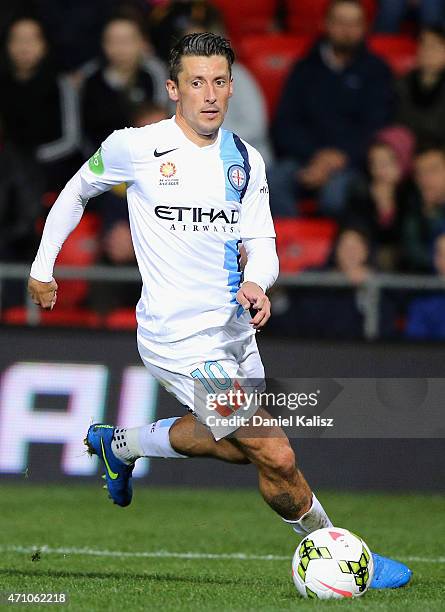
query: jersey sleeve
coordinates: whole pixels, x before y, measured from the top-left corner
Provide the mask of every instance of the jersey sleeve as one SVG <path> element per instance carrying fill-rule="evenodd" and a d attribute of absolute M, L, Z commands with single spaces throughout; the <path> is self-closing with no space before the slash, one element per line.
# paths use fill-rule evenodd
<path fill-rule="evenodd" d="M 95 154 L 84 164 L 80 170 L 80 175 L 82 183 L 82 195 L 87 199 L 98 195 L 121 183 L 130 183 L 133 181 L 134 173 L 129 141 L 129 135 L 132 129 L 124 129 L 113 132 L 102 144 Z"/>
<path fill-rule="evenodd" d="M 96 196 L 108 190 L 113 186 L 124 182 L 131 183 L 133 179 L 132 162 L 128 142 L 128 130 L 118 130 L 107 138 L 99 149 L 68 182 L 60 194 L 47 217 L 39 248 L 30 273 L 31 277 L 42 282 L 51 282 L 56 258 L 66 239 L 79 223 L 89 198 Z"/>
<path fill-rule="evenodd" d="M 269 199 L 269 191 L 264 162 L 261 156 L 256 150 L 252 150 L 254 154 L 250 155 L 251 161 L 250 175 L 247 189 L 241 203 L 240 222 L 240 228 L 241 238 L 272 238 L 276 235 L 270 210 Z"/>

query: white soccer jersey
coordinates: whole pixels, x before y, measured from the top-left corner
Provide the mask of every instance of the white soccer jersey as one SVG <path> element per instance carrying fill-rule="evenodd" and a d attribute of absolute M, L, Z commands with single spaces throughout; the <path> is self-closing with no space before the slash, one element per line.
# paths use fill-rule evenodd
<path fill-rule="evenodd" d="M 216 143 L 201 148 L 188 139 L 172 118 L 149 126 L 116 131 L 104 142 L 100 150 L 80 169 L 82 181 L 90 196 L 126 181 L 131 231 L 137 260 L 143 282 L 142 296 L 136 308 L 138 325 L 156 340 L 174 341 L 211 327 L 224 326 L 235 316 L 249 328 L 250 315 L 239 306 L 235 298 L 240 282 L 238 244 L 243 238 L 274 237 L 275 233 L 269 207 L 268 192 L 264 163 L 258 152 L 231 132 L 220 129 Z"/>
<path fill-rule="evenodd" d="M 126 181 L 131 232 L 143 284 L 142 294 L 136 310 L 139 328 L 145 337 L 160 342 L 179 340 L 206 329 L 224 326 L 230 321 L 237 321 L 244 330 L 251 329 L 249 316 L 235 301 L 241 278 L 238 245 L 242 239 L 265 238 L 269 240 L 275 236 L 268 200 L 268 190 L 263 160 L 258 152 L 229 131 L 220 129 L 215 143 L 201 148 L 188 139 L 173 118 L 150 126 L 115 131 L 103 144 L 97 153 L 84 165 L 63 190 L 48 217 L 37 256 L 31 269 L 31 276 L 44 282 L 50 281 L 55 258 L 66 237 L 78 222 L 88 199 L 105 191 L 115 185 Z M 245 243 L 249 253 L 249 278 L 266 285 L 270 280 L 270 264 L 276 261 L 275 250 L 270 254 L 272 262 L 264 262 L 264 274 L 259 260 L 253 256 L 253 239 Z"/>

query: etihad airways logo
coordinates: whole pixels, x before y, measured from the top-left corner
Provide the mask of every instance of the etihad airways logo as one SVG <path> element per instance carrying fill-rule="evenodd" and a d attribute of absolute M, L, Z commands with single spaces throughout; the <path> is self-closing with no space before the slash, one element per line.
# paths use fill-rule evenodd
<path fill-rule="evenodd" d="M 157 206 L 155 209 L 155 215 L 159 218 L 171 221 L 199 223 L 209 223 L 222 222 L 230 225 L 238 223 L 239 217 L 239 211 L 235 209 L 228 211 L 220 210 L 214 208 L 206 209 L 199 207 L 167 206 Z"/>
<path fill-rule="evenodd" d="M 156 216 L 160 219 L 165 220 L 170 222 L 169 230 L 176 232 L 185 232 L 189 231 L 198 232 L 235 233 L 235 227 L 239 220 L 239 211 L 235 209 L 227 211 L 221 209 L 196 207 L 176 206 L 168 206 L 160 205 L 155 207 L 154 211 Z"/>

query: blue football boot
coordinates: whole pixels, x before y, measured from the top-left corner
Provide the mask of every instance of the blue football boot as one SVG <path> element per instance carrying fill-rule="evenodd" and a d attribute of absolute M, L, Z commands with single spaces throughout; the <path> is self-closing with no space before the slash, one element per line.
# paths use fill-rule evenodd
<path fill-rule="evenodd" d="M 134 464 L 128 465 L 116 457 L 111 448 L 111 444 L 114 435 L 115 427 L 111 425 L 97 423 L 90 426 L 84 442 L 88 449 L 89 454 L 95 454 L 104 462 L 106 483 L 110 498 L 118 505 L 124 507 L 130 505 L 132 498 L 132 484 L 131 480 Z"/>
<path fill-rule="evenodd" d="M 384 557 L 375 553 L 372 553 L 374 564 L 374 576 L 370 586 L 373 589 L 384 589 L 401 587 L 407 584 L 410 580 L 413 572 L 404 564 L 400 562 Z"/>

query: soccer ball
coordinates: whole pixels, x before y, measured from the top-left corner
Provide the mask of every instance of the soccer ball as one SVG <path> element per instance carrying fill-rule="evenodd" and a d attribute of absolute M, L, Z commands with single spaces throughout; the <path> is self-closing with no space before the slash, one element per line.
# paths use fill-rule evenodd
<path fill-rule="evenodd" d="M 364 594 L 368 588 L 373 578 L 374 570 L 373 558 L 367 545 L 362 539 L 345 529 L 332 527 L 320 529 L 305 537 L 299 545 L 294 555 L 292 563 L 292 574 L 295 585 L 299 593 L 306 598 L 328 599 L 333 598 L 358 597 Z"/>

